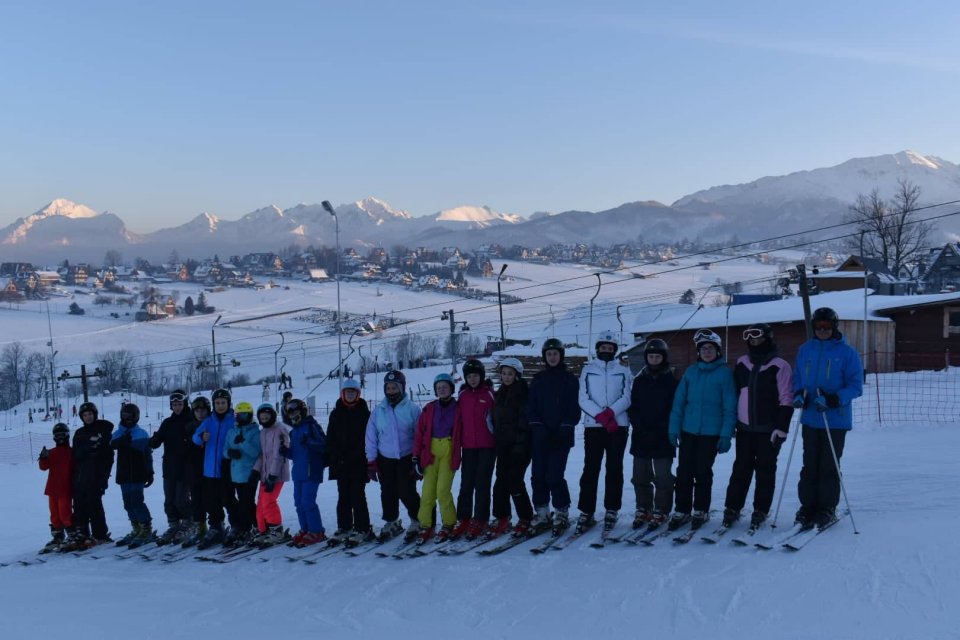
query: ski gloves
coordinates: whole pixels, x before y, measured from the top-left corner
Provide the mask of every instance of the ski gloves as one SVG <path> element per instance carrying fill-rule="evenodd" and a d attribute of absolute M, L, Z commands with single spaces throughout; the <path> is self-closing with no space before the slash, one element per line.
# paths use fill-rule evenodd
<path fill-rule="evenodd" d="M 263 483 L 264 487 L 264 491 L 267 493 L 273 493 L 278 477 L 275 475 L 269 475 Z"/>
<path fill-rule="evenodd" d="M 423 468 L 422 468 L 418 457 L 413 457 L 410 475 L 416 480 L 423 480 L 424 475 Z"/>
<path fill-rule="evenodd" d="M 729 437 L 721 436 L 718 441 L 717 449 L 720 454 L 726 453 L 730 450 L 731 446 L 731 438 Z"/>
<path fill-rule="evenodd" d="M 778 447 L 785 441 L 788 435 L 787 432 L 777 429 L 775 429 L 771 434 L 770 443 L 777 447 Z"/>
<path fill-rule="evenodd" d="M 235 460 L 239 460 L 242 456 L 242 452 L 240 449 L 230 448 L 227 452 L 228 457 Z"/>
<path fill-rule="evenodd" d="M 41 460 L 46 459 L 50 454 L 49 450 L 48 450 L 45 445 L 41 450 L 39 454 L 39 458 L 37 459 Z"/>
<path fill-rule="evenodd" d="M 835 393 L 829 393 L 820 391 L 820 393 L 814 402 L 816 409 L 820 412 L 825 412 L 829 409 L 835 409 L 841 407 L 839 396 Z"/>
<path fill-rule="evenodd" d="M 595 418 L 599 424 L 605 428 L 608 433 L 615 433 L 619 426 L 616 421 L 616 416 L 612 409 L 608 407 L 595 416 Z"/>
<path fill-rule="evenodd" d="M 792 405 L 796 409 L 800 409 L 804 408 L 806 403 L 805 398 L 803 393 L 797 393 L 794 397 Z"/>
<path fill-rule="evenodd" d="M 374 461 L 368 461 L 367 466 L 367 473 L 368 481 L 379 482 L 379 472 L 377 463 L 374 459 Z"/>

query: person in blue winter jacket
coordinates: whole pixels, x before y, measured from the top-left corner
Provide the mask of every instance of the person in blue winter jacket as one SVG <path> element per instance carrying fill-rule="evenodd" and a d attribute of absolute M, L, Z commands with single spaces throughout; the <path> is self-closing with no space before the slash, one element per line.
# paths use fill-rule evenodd
<path fill-rule="evenodd" d="M 287 403 L 284 420 L 291 428 L 289 435 L 290 443 L 289 447 L 281 447 L 281 454 L 292 461 L 291 479 L 294 485 L 294 502 L 299 522 L 300 530 L 293 538 L 294 546 L 303 547 L 322 542 L 326 537 L 317 500 L 318 487 L 323 481 L 323 476 L 326 465 L 326 435 L 320 425 L 309 413 L 307 405 L 302 400 L 294 398 Z"/>
<path fill-rule="evenodd" d="M 575 425 L 581 420 L 581 410 L 578 403 L 579 391 L 579 381 L 566 367 L 564 360 L 565 351 L 563 343 L 558 338 L 549 338 L 544 343 L 541 350 L 545 367 L 532 378 L 527 403 L 527 421 L 530 428 L 532 449 L 532 467 L 531 480 L 535 513 L 531 528 L 535 533 L 551 526 L 549 510 L 551 499 L 555 512 L 552 521 L 554 531 L 558 533 L 568 527 L 571 500 L 568 486 L 564 476 L 569 453 L 574 444 Z"/>
<path fill-rule="evenodd" d="M 236 517 L 224 542 L 224 546 L 237 546 L 250 542 L 253 537 L 253 529 L 256 523 L 256 497 L 260 474 L 252 469 L 261 452 L 259 426 L 254 420 L 252 404 L 242 401 L 235 407 L 235 425 L 227 432 L 224 456 L 230 463 L 231 498 L 236 504 Z"/>
<path fill-rule="evenodd" d="M 699 360 L 686 370 L 676 390 L 670 418 L 669 436 L 672 446 L 680 447 L 675 492 L 675 513 L 667 525 L 673 531 L 689 521 L 694 529 L 703 525 L 709 518 L 713 477 L 713 464 L 718 453 L 725 453 L 730 450 L 736 421 L 736 393 L 733 375 L 721 353 L 722 340 L 714 331 L 701 329 L 694 336 Z"/>
<path fill-rule="evenodd" d="M 125 403 L 120 411 L 119 425 L 112 435 L 110 443 L 111 448 L 117 451 L 116 480 L 121 490 L 124 507 L 132 526 L 132 532 L 119 541 L 117 545 L 128 545 L 133 549 L 154 540 L 151 515 L 144 499 L 144 489 L 153 483 L 154 475 L 151 450 L 149 446 L 149 434 L 139 426 L 140 412 L 138 406 L 132 403 Z"/>
<path fill-rule="evenodd" d="M 235 424 L 235 418 L 231 406 L 231 393 L 225 389 L 217 389 L 212 395 L 213 412 L 197 428 L 192 437 L 193 443 L 203 448 L 203 470 L 202 497 L 210 525 L 206 535 L 198 544 L 198 549 L 204 549 L 223 542 L 225 537 L 224 524 L 224 508 L 226 508 L 232 525 L 236 524 L 236 505 L 230 473 L 230 460 L 223 458 L 227 443 L 227 434 Z"/>
<path fill-rule="evenodd" d="M 385 523 L 379 534 L 381 541 L 399 535 L 403 530 L 399 514 L 399 502 L 403 502 L 411 522 L 404 535 L 411 541 L 419 534 L 420 524 L 418 517 L 420 498 L 416 488 L 417 470 L 413 462 L 413 450 L 416 425 L 422 410 L 406 396 L 406 380 L 402 372 L 394 370 L 387 373 L 384 378 L 384 398 L 374 409 L 367 424 L 365 442 L 368 478 L 381 484 L 382 517 Z"/>
<path fill-rule="evenodd" d="M 803 448 L 803 461 L 798 488 L 801 507 L 796 515 L 796 522 L 805 527 L 826 527 L 835 520 L 841 489 L 838 465 L 844 449 L 846 435 L 852 428 L 852 401 L 863 394 L 863 366 L 859 355 L 847 342 L 838 329 L 839 317 L 832 308 L 823 307 L 816 310 L 811 317 L 815 336 L 800 346 L 793 373 L 794 407 L 803 410 L 801 417 Z"/>

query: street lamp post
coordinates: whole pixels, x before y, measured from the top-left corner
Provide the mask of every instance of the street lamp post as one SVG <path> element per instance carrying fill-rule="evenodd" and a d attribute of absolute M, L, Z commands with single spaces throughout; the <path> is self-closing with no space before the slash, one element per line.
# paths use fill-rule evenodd
<path fill-rule="evenodd" d="M 339 386 L 342 387 L 342 372 L 343 358 L 342 354 L 341 321 L 340 280 L 340 254 L 339 231 L 339 221 L 336 213 L 330 202 L 326 200 L 322 202 L 322 207 L 335 219 L 336 253 L 336 272 L 337 294 L 337 319 L 335 325 L 338 341 L 338 364 L 337 371 Z"/>
<path fill-rule="evenodd" d="M 284 346 L 285 340 L 284 332 L 280 332 L 281 342 L 274 354 L 275 368 L 275 384 L 277 389 L 276 392 L 279 396 L 279 383 L 278 360 L 278 355 Z"/>
<path fill-rule="evenodd" d="M 864 255 L 864 238 L 865 230 L 860 231 L 860 256 L 864 271 L 863 290 L 863 316 L 862 337 L 861 341 L 863 354 L 864 376 L 866 376 L 867 368 L 867 360 L 868 340 L 867 336 L 868 308 L 867 292 L 868 286 L 868 276 L 867 267 Z"/>
<path fill-rule="evenodd" d="M 500 330 L 501 336 L 501 350 L 505 350 L 506 348 L 503 314 L 501 292 L 501 283 L 502 277 L 508 266 L 505 262 L 502 266 L 497 278 L 498 303 L 499 309 Z"/>

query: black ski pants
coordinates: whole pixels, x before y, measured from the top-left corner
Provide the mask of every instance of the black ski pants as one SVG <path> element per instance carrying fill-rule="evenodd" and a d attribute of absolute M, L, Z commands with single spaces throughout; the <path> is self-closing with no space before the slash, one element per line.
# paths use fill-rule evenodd
<path fill-rule="evenodd" d="M 230 466 L 230 460 L 224 460 L 221 466 L 221 478 L 204 477 L 202 490 L 204 507 L 208 515 L 210 526 L 217 528 L 222 528 L 224 520 L 224 510 L 225 508 L 231 527 L 237 526 L 238 505 L 231 477 Z"/>
<path fill-rule="evenodd" d="M 635 456 L 633 462 L 632 484 L 634 485 L 636 498 L 636 510 L 641 511 L 655 510 L 668 515 L 673 507 L 673 501 L 675 478 L 672 472 L 673 458 L 646 458 Z"/>
<path fill-rule="evenodd" d="M 457 518 L 461 521 L 471 519 L 477 520 L 485 525 L 490 518 L 491 508 L 491 486 L 496 460 L 496 448 L 486 448 L 468 449 L 464 448 L 461 455 L 460 485 L 457 503 Z"/>
<path fill-rule="evenodd" d="M 371 525 L 368 507 L 365 494 L 366 478 L 348 477 L 337 479 L 338 500 L 336 509 L 337 517 L 337 528 L 343 530 L 368 531 Z"/>
<path fill-rule="evenodd" d="M 736 455 L 726 494 L 725 507 L 739 512 L 744 507 L 754 473 L 757 481 L 754 488 L 753 511 L 765 514 L 769 513 L 775 493 L 778 447 L 770 443 L 771 432 L 758 432 L 744 430 L 738 426 L 736 441 Z"/>
<path fill-rule="evenodd" d="M 416 479 L 413 473 L 412 455 L 408 455 L 398 459 L 387 458 L 379 454 L 377 459 L 381 489 L 381 502 L 384 522 L 391 522 L 399 519 L 399 505 L 401 501 L 406 509 L 411 522 L 417 521 L 420 504 L 420 497 L 416 489 Z"/>
<path fill-rule="evenodd" d="M 493 488 L 493 517 L 498 518 L 511 518 L 511 496 L 519 519 L 530 521 L 533 517 L 533 509 L 525 482 L 526 471 L 531 461 L 531 454 L 528 448 L 516 449 L 514 444 L 498 445 L 496 452 L 496 478 Z"/>
<path fill-rule="evenodd" d="M 798 489 L 801 506 L 812 512 L 824 509 L 834 510 L 839 502 L 841 490 L 839 474 L 831 452 L 827 429 L 815 428 L 804 425 L 802 429 L 803 447 L 803 464 L 800 474 Z M 847 430 L 830 429 L 829 433 L 836 453 L 838 464 L 843 452 Z"/>
<path fill-rule="evenodd" d="M 693 510 L 706 512 L 710 510 L 713 478 L 713 465 L 718 452 L 719 436 L 695 435 L 683 431 L 680 438 L 679 456 L 676 485 L 675 506 L 677 512 L 688 514 Z"/>
<path fill-rule="evenodd" d="M 624 480 L 623 462 L 629 430 L 625 427 L 620 427 L 612 434 L 602 427 L 589 427 L 584 429 L 584 466 L 580 481 L 580 492 L 578 500 L 578 509 L 583 513 L 594 515 L 596 508 L 598 487 L 601 464 L 606 455 L 604 508 L 608 510 L 619 511 L 622 505 L 622 497 Z"/>
<path fill-rule="evenodd" d="M 98 487 L 86 486 L 75 486 L 73 492 L 73 519 L 74 527 L 84 534 L 99 539 L 106 539 L 109 534 L 106 522 L 102 499 L 104 491 Z"/>
<path fill-rule="evenodd" d="M 204 480 L 202 476 L 189 483 L 190 490 L 192 519 L 194 523 L 199 524 L 205 521 L 207 513 L 204 497 Z"/>
<path fill-rule="evenodd" d="M 231 526 L 236 527 L 239 531 L 246 532 L 256 525 L 256 499 L 259 482 L 257 479 L 242 483 L 231 483 L 231 497 L 235 503 L 235 513 L 231 520 Z"/>
<path fill-rule="evenodd" d="M 192 509 L 190 487 L 189 483 L 180 478 L 170 478 L 164 477 L 163 481 L 164 499 L 164 511 L 169 523 L 175 523 L 181 519 L 187 519 L 191 517 L 193 511 Z"/>

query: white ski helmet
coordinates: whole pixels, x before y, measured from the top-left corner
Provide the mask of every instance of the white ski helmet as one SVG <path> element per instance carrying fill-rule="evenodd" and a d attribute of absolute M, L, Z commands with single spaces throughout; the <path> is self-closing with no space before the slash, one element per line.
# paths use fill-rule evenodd
<path fill-rule="evenodd" d="M 708 329 L 700 329 L 695 334 L 693 339 L 698 350 L 705 344 L 714 344 L 719 352 L 722 348 L 722 340 L 718 334 Z"/>
<path fill-rule="evenodd" d="M 515 370 L 518 376 L 522 376 L 523 372 L 523 365 L 517 358 L 509 357 L 501 360 L 498 367 L 498 371 L 503 367 L 509 367 Z"/>
<path fill-rule="evenodd" d="M 606 343 L 611 344 L 615 347 L 615 351 L 619 351 L 619 344 L 617 336 L 613 331 L 608 330 L 604 330 L 599 333 L 595 342 L 595 349 L 597 349 L 600 345 Z"/>

